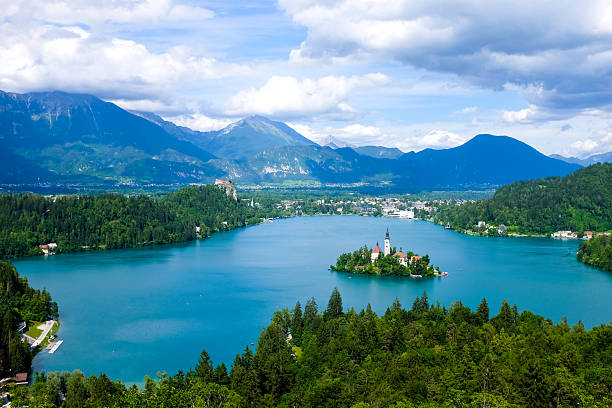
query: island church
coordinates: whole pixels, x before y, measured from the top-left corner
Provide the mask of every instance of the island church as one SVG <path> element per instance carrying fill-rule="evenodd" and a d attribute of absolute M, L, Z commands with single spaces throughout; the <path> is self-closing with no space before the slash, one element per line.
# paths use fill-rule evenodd
<path fill-rule="evenodd" d="M 387 256 L 391 254 L 390 235 L 387 227 L 386 235 L 384 242 L 384 250 L 383 252 L 380 247 L 377 241 L 376 247 L 372 250 L 371 257 L 371 262 L 374 263 L 379 257 L 382 252 L 383 256 Z M 399 258 L 400 265 L 407 266 L 408 264 L 407 256 L 402 252 L 397 252 L 392 256 Z"/>

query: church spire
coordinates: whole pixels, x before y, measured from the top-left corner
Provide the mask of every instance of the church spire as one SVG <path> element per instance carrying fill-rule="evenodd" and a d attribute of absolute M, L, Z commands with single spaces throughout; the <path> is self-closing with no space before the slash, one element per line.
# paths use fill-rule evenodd
<path fill-rule="evenodd" d="M 384 254 L 385 256 L 390 255 L 391 249 L 390 244 L 390 240 L 388 228 L 387 229 L 384 245 Z"/>

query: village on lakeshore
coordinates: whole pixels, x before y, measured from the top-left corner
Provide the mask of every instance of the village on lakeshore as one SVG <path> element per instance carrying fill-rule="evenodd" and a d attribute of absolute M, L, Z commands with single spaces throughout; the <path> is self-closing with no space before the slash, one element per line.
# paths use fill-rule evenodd
<path fill-rule="evenodd" d="M 382 250 L 377 242 L 372 250 L 365 246 L 351 253 L 342 254 L 337 260 L 336 265 L 332 265 L 329 269 L 336 271 L 363 274 L 409 276 L 413 278 L 419 278 L 427 276 L 448 276 L 448 272 L 441 272 L 438 267 L 434 267 L 429 264 L 429 255 L 420 256 L 410 251 L 405 252 L 401 249 L 391 246 L 390 234 L 387 228 L 383 249 Z"/>

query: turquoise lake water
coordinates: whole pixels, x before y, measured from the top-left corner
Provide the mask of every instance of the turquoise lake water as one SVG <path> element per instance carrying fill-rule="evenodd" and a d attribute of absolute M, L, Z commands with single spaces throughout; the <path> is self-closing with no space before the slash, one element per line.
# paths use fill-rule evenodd
<path fill-rule="evenodd" d="M 429 299 L 447 305 L 459 299 L 474 309 L 485 296 L 494 315 L 504 299 L 558 322 L 565 315 L 572 325 L 581 319 L 588 328 L 612 320 L 612 275 L 578 263 L 575 258 L 578 242 L 538 238 L 488 238 L 463 235 L 424 221 L 348 216 L 322 216 L 286 219 L 216 235 L 209 239 L 182 245 L 28 258 L 13 263 L 35 288 L 47 288 L 59 305 L 62 325 L 58 336 L 65 342 L 53 356 L 43 351 L 35 359 L 34 370 L 83 370 L 86 375 L 103 373 L 126 382 L 141 382 L 145 374 L 154 377 L 159 370 L 174 373 L 194 367 L 202 349 L 206 349 L 216 363 L 225 362 L 229 366 L 238 352 L 257 339 L 262 328 L 268 324 L 274 311 L 284 307 L 292 308 L 298 299 L 303 305 L 313 295 L 321 308 L 325 308 L 332 288 L 339 287 L 345 308 L 363 309 L 369 302 L 377 313 L 383 313 L 397 296 L 406 308 L 426 289 Z M 383 242 L 387 226 L 391 235 L 391 244 L 421 254 L 429 254 L 433 264 L 450 273 L 450 277 L 417 279 L 393 277 L 353 276 L 327 271 L 340 253 Z"/>

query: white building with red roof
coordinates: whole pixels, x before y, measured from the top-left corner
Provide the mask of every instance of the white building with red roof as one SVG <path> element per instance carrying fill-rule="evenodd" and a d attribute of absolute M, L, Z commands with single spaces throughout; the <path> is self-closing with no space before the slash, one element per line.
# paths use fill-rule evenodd
<path fill-rule="evenodd" d="M 392 255 L 395 257 L 399 259 L 400 264 L 407 267 L 408 265 L 407 259 L 407 255 L 400 251 Z"/>
<path fill-rule="evenodd" d="M 373 263 L 380 255 L 382 251 L 378 243 L 377 243 L 375 248 L 372 250 L 371 257 L 371 262 Z"/>

